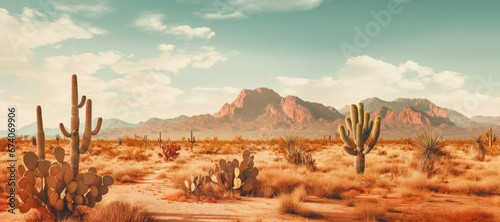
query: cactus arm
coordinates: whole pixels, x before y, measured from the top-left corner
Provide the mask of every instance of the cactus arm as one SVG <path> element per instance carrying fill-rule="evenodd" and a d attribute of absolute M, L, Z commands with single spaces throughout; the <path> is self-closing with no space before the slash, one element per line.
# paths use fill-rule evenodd
<path fill-rule="evenodd" d="M 86 103 L 86 111 L 85 124 L 85 128 L 83 136 L 81 145 L 79 150 L 80 154 L 84 154 L 88 150 L 90 143 L 92 134 L 91 129 L 92 115 L 91 110 L 92 112 L 92 103 L 91 99 L 88 99 Z"/>
<path fill-rule="evenodd" d="M 340 134 L 340 136 L 342 140 L 347 147 L 355 147 L 354 145 L 347 135 L 345 129 L 343 125 L 340 125 L 338 129 L 338 130 Z"/>
<path fill-rule="evenodd" d="M 86 96 L 84 95 L 83 95 L 80 102 L 78 106 L 78 108 L 82 108 L 84 105 L 86 100 Z"/>
<path fill-rule="evenodd" d="M 363 134 L 363 129 L 365 112 L 364 111 L 364 105 L 363 103 L 359 103 L 358 106 L 358 123 L 360 123 L 362 125 L 361 130 L 361 134 Z"/>
<path fill-rule="evenodd" d="M 351 147 L 343 146 L 344 151 L 351 155 L 356 156 L 357 156 L 357 152 L 358 153 L 356 149 Z"/>
<path fill-rule="evenodd" d="M 351 131 L 353 132 L 353 136 L 354 136 L 358 135 L 356 133 L 356 129 L 358 121 L 358 110 L 356 105 L 352 104 L 351 107 L 351 118 L 352 126 Z"/>
<path fill-rule="evenodd" d="M 64 136 L 69 138 L 70 136 L 71 138 L 71 134 L 65 129 L 65 127 L 63 123 L 60 123 L 59 126 L 61 132 Z"/>
<path fill-rule="evenodd" d="M 352 122 L 350 118 L 351 117 L 346 117 L 346 119 L 345 120 L 348 131 L 352 131 Z"/>
<path fill-rule="evenodd" d="M 369 113 L 365 113 L 364 115 L 363 130 L 363 134 L 367 134 L 365 133 L 369 132 L 370 124 L 370 115 Z"/>
<path fill-rule="evenodd" d="M 368 127 L 366 132 L 364 133 L 363 137 L 364 139 L 362 140 L 366 141 L 369 137 L 371 132 L 372 132 L 373 128 L 373 124 L 374 124 L 373 120 L 370 120 L 368 124 Z"/>
<path fill-rule="evenodd" d="M 363 152 L 365 155 L 369 153 L 373 148 L 377 142 L 378 139 L 380 134 L 380 128 L 381 122 L 380 117 L 377 117 L 374 124 L 374 127 L 372 135 L 372 139 L 367 147 L 366 147 L 364 152 Z"/>
<path fill-rule="evenodd" d="M 363 141 L 362 128 L 362 124 L 360 123 L 358 123 L 356 127 L 356 131 L 355 138 L 356 148 L 358 152 L 363 152 L 364 140 Z"/>
<path fill-rule="evenodd" d="M 94 129 L 91 134 L 95 136 L 96 135 L 99 133 L 102 123 L 102 119 L 100 116 L 97 121 L 97 123 Z"/>

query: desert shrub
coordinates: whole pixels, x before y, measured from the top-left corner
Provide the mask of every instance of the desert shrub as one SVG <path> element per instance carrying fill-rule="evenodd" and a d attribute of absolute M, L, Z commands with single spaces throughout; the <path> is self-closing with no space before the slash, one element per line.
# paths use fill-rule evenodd
<path fill-rule="evenodd" d="M 446 155 L 443 150 L 445 145 L 443 139 L 433 132 L 431 131 L 426 131 L 421 134 L 417 136 L 416 143 L 417 152 L 416 157 L 418 162 L 418 166 L 421 171 L 429 173 L 433 172 L 435 163 L 439 161 L 441 157 Z"/>
<path fill-rule="evenodd" d="M 144 161 L 149 159 L 149 157 L 145 154 L 145 150 L 144 149 L 136 148 L 127 148 L 124 153 L 121 154 L 118 158 L 120 159 L 127 160 Z"/>
<path fill-rule="evenodd" d="M 170 141 L 168 141 L 161 143 L 161 145 L 162 153 L 158 153 L 158 155 L 164 159 L 166 161 L 174 160 L 179 156 L 179 152 L 177 151 L 181 150 L 181 146 L 174 142 Z"/>
<path fill-rule="evenodd" d="M 301 156 L 301 163 L 299 164 L 303 165 L 312 170 L 315 170 L 316 168 L 316 162 L 312 155 L 313 154 L 309 152 Z"/>
<path fill-rule="evenodd" d="M 8 137 L 3 137 L 5 138 L 0 138 L 0 151 L 7 151 L 8 149 L 8 143 L 9 145 Z"/>
<path fill-rule="evenodd" d="M 198 152 L 200 154 L 216 154 L 220 152 L 221 150 L 220 145 L 209 143 L 205 143 L 201 145 Z M 229 153 L 227 150 L 223 153 Z"/>
<path fill-rule="evenodd" d="M 142 147 L 144 146 L 144 142 L 140 139 L 125 138 L 123 141 L 123 145 L 124 144 L 127 146 L 138 147 Z"/>
<path fill-rule="evenodd" d="M 473 141 L 474 143 L 472 147 L 475 154 L 476 155 L 475 158 L 476 159 L 481 161 L 484 160 L 486 153 L 486 149 L 483 143 L 483 140 L 481 135 L 477 136 L 475 136 L 473 137 Z"/>

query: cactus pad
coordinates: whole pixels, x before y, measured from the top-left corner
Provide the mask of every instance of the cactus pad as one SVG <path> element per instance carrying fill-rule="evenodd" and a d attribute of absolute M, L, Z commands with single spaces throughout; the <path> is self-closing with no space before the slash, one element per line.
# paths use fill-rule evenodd
<path fill-rule="evenodd" d="M 104 175 L 102 179 L 104 187 L 105 186 L 110 186 L 114 183 L 114 179 L 113 177 L 109 175 Z"/>
<path fill-rule="evenodd" d="M 53 152 L 55 157 L 56 157 L 56 159 L 59 163 L 63 163 L 65 155 L 65 150 L 63 148 L 59 147 L 55 147 Z"/>
<path fill-rule="evenodd" d="M 28 170 L 32 170 L 31 171 L 35 169 L 37 165 L 39 159 L 37 155 L 33 152 L 29 152 L 25 154 L 23 158 L 24 164 Z"/>
<path fill-rule="evenodd" d="M 250 152 L 248 150 L 244 150 L 246 151 L 243 151 L 242 155 L 243 159 L 244 160 L 248 160 L 250 156 Z"/>

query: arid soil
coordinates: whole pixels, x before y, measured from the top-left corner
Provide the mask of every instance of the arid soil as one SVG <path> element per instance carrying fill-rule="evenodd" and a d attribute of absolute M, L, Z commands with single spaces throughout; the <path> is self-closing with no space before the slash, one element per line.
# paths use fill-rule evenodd
<path fill-rule="evenodd" d="M 476 161 L 466 144 L 449 145 L 446 150 L 454 152 L 438 164 L 439 171 L 429 178 L 416 170 L 410 146 L 398 144 L 380 144 L 367 158 L 367 171 L 364 176 L 355 175 L 351 156 L 343 153 L 339 144 L 311 144 L 311 149 L 317 164 L 316 169 L 312 170 L 288 163 L 275 150 L 280 145 L 269 142 L 232 141 L 227 142 L 211 141 L 197 143 L 191 152 L 184 142 L 182 151 L 176 160 L 167 162 L 158 157 L 158 143 L 151 142 L 145 152 L 143 146 L 131 144 L 118 145 L 116 141 L 93 141 L 93 153 L 82 156 L 82 170 L 94 165 L 98 169 L 100 174 L 112 174 L 117 180 L 99 206 L 117 200 L 140 206 L 159 221 L 341 221 L 500 221 L 500 198 L 499 177 L 500 157 L 489 155 L 485 161 Z M 239 196 L 238 194 L 220 193 L 210 197 L 196 197 L 188 194 L 182 189 L 183 181 L 191 175 L 205 174 L 218 159 L 240 159 L 242 149 L 249 149 L 256 158 L 255 166 L 259 168 L 259 189 L 253 197 Z M 307 192 L 305 199 L 300 203 L 301 207 L 309 209 L 319 216 L 311 218 L 293 214 L 283 213 L 280 209 L 280 196 L 301 185 L 305 185 Z M 14 216 L 6 212 L 4 192 L 2 198 L 0 217 L 2 221 L 26 221 L 33 217 L 33 212 L 22 215 L 18 212 Z M 206 154 L 207 150 L 213 150 L 210 144 L 223 147 L 217 150 L 217 154 Z M 20 153 L 35 149 L 33 145 L 26 144 Z"/>

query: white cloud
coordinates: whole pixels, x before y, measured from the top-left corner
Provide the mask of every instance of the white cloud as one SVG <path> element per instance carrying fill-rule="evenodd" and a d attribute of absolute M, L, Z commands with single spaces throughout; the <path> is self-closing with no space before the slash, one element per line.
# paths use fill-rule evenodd
<path fill-rule="evenodd" d="M 163 24 L 163 20 L 167 17 L 163 14 L 151 14 L 147 15 L 144 15 L 140 17 L 134 22 L 134 26 L 138 27 L 144 30 L 153 31 L 165 31 L 167 27 Z"/>
<path fill-rule="evenodd" d="M 146 14 L 141 16 L 134 22 L 133 26 L 134 26 L 146 31 L 152 31 L 161 32 L 166 34 L 170 34 L 187 39 L 199 38 L 200 39 L 210 39 L 216 34 L 208 27 L 199 27 L 193 28 L 187 25 L 172 26 L 168 26 L 163 22 L 166 18 L 165 14 L 158 13 L 153 14 Z"/>
<path fill-rule="evenodd" d="M 53 21 L 46 21 L 47 15 L 40 12 L 34 9 L 24 8 L 23 13 L 19 16 L 13 16 L 5 9 L 0 9 L 0 29 L 4 34 L 0 35 L 0 58 L 0 62 L 26 61 L 32 54 L 31 49 L 52 44 L 70 39 L 89 39 L 100 34 L 104 34 L 106 31 L 100 28 L 92 26 L 89 24 L 78 24 L 68 16 L 63 16 L 58 18 Z"/>
<path fill-rule="evenodd" d="M 335 78 L 332 76 L 324 76 L 319 79 L 294 78 L 279 76 L 275 78 L 286 87 L 282 90 L 286 94 L 294 94 L 300 96 L 304 99 L 320 102 L 340 108 L 347 104 L 353 103 L 371 97 L 379 97 L 389 99 L 394 99 L 400 97 L 422 97 L 433 95 L 428 93 L 434 91 L 429 89 L 444 85 L 448 89 L 455 89 L 462 86 L 466 77 L 459 73 L 447 71 L 436 73 L 429 67 L 422 66 L 412 61 L 408 61 L 402 64 L 395 65 L 367 56 L 356 56 L 347 60 L 345 65 L 338 71 Z"/>
<path fill-rule="evenodd" d="M 172 28 L 167 32 L 169 33 L 180 36 L 184 36 L 188 38 L 188 39 L 197 38 L 201 38 L 208 39 L 212 38 L 215 34 L 215 32 L 211 31 L 211 29 L 207 27 L 191 28 L 192 27 L 185 25 L 181 25 L 183 26 L 177 26 Z"/>
<path fill-rule="evenodd" d="M 466 77 L 458 73 L 449 71 L 444 71 L 434 75 L 433 80 L 441 86 L 445 88 L 446 89 L 457 89 L 463 86 L 463 85 L 465 81 Z"/>
<path fill-rule="evenodd" d="M 78 14 L 91 17 L 98 17 L 110 12 L 114 11 L 107 5 L 107 3 L 103 1 L 87 1 L 83 2 L 79 2 L 75 4 L 71 2 L 67 2 L 63 4 L 59 3 L 56 2 L 54 5 L 55 9 L 61 11 L 65 13 Z"/>
<path fill-rule="evenodd" d="M 490 116 L 497 116 L 498 110 L 500 103 L 500 97 L 494 97 L 489 94 L 484 94 L 477 92 L 473 93 L 462 89 L 457 89 L 451 91 L 438 94 L 432 95 L 429 99 L 437 104 L 437 105 L 453 109 L 469 117 L 477 115 Z"/>
<path fill-rule="evenodd" d="M 22 125 L 27 125 L 34 121 L 36 105 L 42 105 L 44 112 L 44 122 L 47 127 L 56 127 L 59 122 L 67 123 L 70 118 L 70 80 L 73 73 L 78 74 L 79 88 L 79 95 L 84 95 L 93 100 L 93 117 L 118 118 L 132 122 L 138 122 L 154 116 L 155 117 L 165 118 L 183 114 L 198 114 L 202 111 L 204 106 L 214 108 L 216 104 L 210 104 L 212 94 L 214 98 L 233 93 L 233 88 L 224 88 L 220 91 L 209 92 L 209 90 L 201 94 L 196 94 L 204 89 L 194 90 L 190 101 L 194 101 L 198 98 L 199 103 L 188 103 L 178 98 L 186 93 L 182 90 L 171 86 L 173 79 L 162 71 L 177 73 L 184 67 L 207 68 L 226 59 L 212 47 L 203 47 L 199 52 L 187 53 L 182 50 L 176 50 L 173 45 L 163 44 L 157 47 L 163 52 L 159 57 L 142 59 L 137 62 L 129 62 L 129 57 L 118 52 L 109 51 L 96 53 L 85 53 L 66 56 L 54 56 L 46 58 L 40 63 L 26 62 L 12 68 L 11 71 L 17 78 L 2 95 L 8 94 L 5 99 L 0 99 L 1 104 L 16 105 L 21 111 L 19 117 Z M 108 67 L 119 72 L 123 76 L 110 80 L 104 80 L 94 74 Z M 206 101 L 199 101 L 205 97 Z M 10 95 L 9 92 L 17 92 Z"/>
<path fill-rule="evenodd" d="M 222 1 L 217 1 L 212 4 L 211 3 L 212 11 L 213 12 L 202 14 L 202 17 L 209 19 L 236 19 L 247 18 L 249 14 L 268 13 L 276 12 L 299 11 L 303 11 L 312 9 L 317 7 L 321 4 L 323 0 L 224 0 Z"/>
<path fill-rule="evenodd" d="M 174 52 L 174 46 L 163 44 L 158 47 L 162 52 L 161 56 L 141 59 L 136 62 L 126 61 L 122 61 L 112 65 L 111 67 L 116 73 L 123 74 L 149 70 L 153 70 L 164 71 L 174 73 L 179 73 L 180 70 L 191 66 L 195 68 L 204 68 L 202 69 L 210 68 L 218 62 L 224 62 L 227 58 L 217 51 L 212 47 L 204 47 L 198 52 L 191 54 L 185 53 L 179 50 Z"/>
<path fill-rule="evenodd" d="M 241 11 L 233 11 L 235 12 L 227 13 L 228 14 L 212 13 L 204 14 L 203 17 L 207 19 L 221 19 L 219 20 L 226 19 L 238 19 L 247 18 L 246 14 L 245 16 Z"/>

